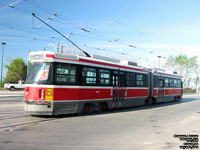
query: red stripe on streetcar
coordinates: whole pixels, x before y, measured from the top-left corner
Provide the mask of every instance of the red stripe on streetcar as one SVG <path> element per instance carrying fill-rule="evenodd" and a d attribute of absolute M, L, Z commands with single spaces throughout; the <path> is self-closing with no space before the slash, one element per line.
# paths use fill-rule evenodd
<path fill-rule="evenodd" d="M 153 96 L 158 96 L 160 90 L 161 92 L 163 90 L 163 94 L 161 94 L 165 96 L 174 95 L 181 95 L 182 93 L 181 89 L 158 89 L 154 89 L 154 93 Z"/>
<path fill-rule="evenodd" d="M 46 57 L 49 58 L 55 58 L 55 55 L 53 54 L 46 54 Z"/>
<path fill-rule="evenodd" d="M 49 58 L 53 58 L 63 60 L 76 61 L 88 63 L 102 65 L 111 67 L 115 67 L 120 68 L 133 70 L 143 72 L 148 72 L 144 70 L 143 69 L 135 68 L 124 66 L 119 65 L 115 64 L 112 64 L 104 62 L 97 61 L 84 59 L 81 58 L 78 60 L 69 59 L 56 57 L 55 56 L 54 54 L 46 54 L 46 57 Z"/>
<path fill-rule="evenodd" d="M 135 68 L 124 66 L 117 65 L 115 64 L 111 64 L 103 62 L 93 61 L 95 60 L 91 60 L 81 59 L 82 58 L 78 59 L 82 62 L 91 63 L 101 65 L 113 67 L 115 67 L 127 69 L 138 71 L 147 72 L 142 69 L 136 68 Z"/>
<path fill-rule="evenodd" d="M 52 89 L 54 94 L 52 95 L 53 97 L 53 101 L 63 101 L 72 100 L 76 101 L 77 100 L 89 100 L 108 99 L 112 99 L 113 97 L 113 91 L 117 91 L 122 89 L 97 89 L 99 88 L 93 89 L 87 88 L 83 89 L 77 88 L 50 88 Z M 124 97 L 126 98 L 147 97 L 148 95 L 148 89 L 127 89 L 129 90 L 123 89 L 124 93 L 128 92 L 126 93 L 128 94 Z M 43 89 L 45 90 L 48 88 L 30 87 L 29 88 L 29 93 L 27 96 L 25 93 L 25 99 L 34 100 L 40 100 L 45 101 L 41 99 L 39 97 L 39 90 Z M 26 90 L 28 87 L 25 88 L 25 89 Z"/>

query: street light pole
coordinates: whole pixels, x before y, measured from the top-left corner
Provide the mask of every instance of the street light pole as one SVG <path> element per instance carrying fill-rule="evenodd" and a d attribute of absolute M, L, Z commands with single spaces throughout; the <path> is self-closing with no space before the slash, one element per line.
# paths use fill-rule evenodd
<path fill-rule="evenodd" d="M 1 83 L 3 80 L 3 65 L 4 51 L 4 45 L 6 45 L 6 43 L 4 42 L 0 43 L 2 44 L 2 57 L 1 70 Z"/>

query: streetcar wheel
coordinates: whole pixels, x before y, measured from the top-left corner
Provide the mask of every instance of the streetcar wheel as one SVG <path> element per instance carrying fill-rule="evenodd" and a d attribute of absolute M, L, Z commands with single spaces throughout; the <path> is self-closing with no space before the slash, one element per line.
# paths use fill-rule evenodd
<path fill-rule="evenodd" d="M 150 98 L 146 100 L 145 105 L 151 105 L 152 103 L 152 99 Z"/>
<path fill-rule="evenodd" d="M 181 99 L 179 95 L 177 98 L 178 103 L 180 100 L 181 102 Z"/>
<path fill-rule="evenodd" d="M 97 113 L 98 112 L 102 112 L 103 110 L 103 106 L 104 108 L 103 103 L 98 103 Z"/>
<path fill-rule="evenodd" d="M 82 112 L 84 114 L 88 114 L 90 111 L 90 105 L 89 104 L 85 104 Z"/>
<path fill-rule="evenodd" d="M 175 102 L 178 101 L 178 97 L 175 96 L 174 99 Z"/>

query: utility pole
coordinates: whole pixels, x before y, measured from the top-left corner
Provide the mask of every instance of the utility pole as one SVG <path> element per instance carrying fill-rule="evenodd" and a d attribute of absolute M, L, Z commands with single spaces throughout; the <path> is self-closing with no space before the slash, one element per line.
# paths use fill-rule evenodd
<path fill-rule="evenodd" d="M 64 48 L 62 44 L 61 46 L 61 53 L 63 53 L 63 48 Z"/>
<path fill-rule="evenodd" d="M 59 54 L 59 43 L 57 43 L 57 51 Z"/>
<path fill-rule="evenodd" d="M 1 82 L 3 82 L 3 65 L 4 51 L 4 45 L 6 45 L 6 43 L 4 42 L 0 43 L 2 44 L 2 57 L 1 70 Z"/>

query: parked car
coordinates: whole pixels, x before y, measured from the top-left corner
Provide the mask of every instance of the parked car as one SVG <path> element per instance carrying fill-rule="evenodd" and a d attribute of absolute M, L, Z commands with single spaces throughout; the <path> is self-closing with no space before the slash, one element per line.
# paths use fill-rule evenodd
<path fill-rule="evenodd" d="M 16 84 L 11 84 L 7 83 L 9 84 L 4 84 L 4 88 L 8 89 L 12 91 L 14 91 L 16 89 L 23 89 L 25 85 L 24 81 L 20 81 Z"/>

